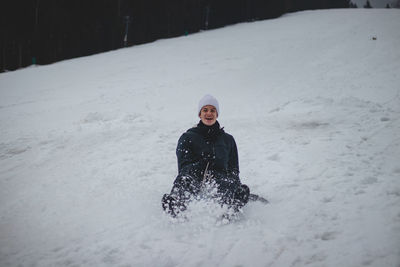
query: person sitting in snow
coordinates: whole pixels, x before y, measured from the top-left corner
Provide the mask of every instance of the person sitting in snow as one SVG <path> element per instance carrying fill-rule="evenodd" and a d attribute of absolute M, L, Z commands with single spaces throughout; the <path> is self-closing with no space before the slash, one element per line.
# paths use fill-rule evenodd
<path fill-rule="evenodd" d="M 204 188 L 207 186 L 215 188 L 216 194 L 212 196 L 222 205 L 226 205 L 236 212 L 248 202 L 250 193 L 249 187 L 240 181 L 239 176 L 238 152 L 234 138 L 230 134 L 226 133 L 217 120 L 220 111 L 217 99 L 210 95 L 205 95 L 200 101 L 198 107 L 198 114 L 200 121 L 196 126 L 186 131 L 179 139 L 176 150 L 178 165 L 178 175 L 175 180 L 170 194 L 165 194 L 162 199 L 162 207 L 169 214 L 174 217 L 186 209 L 187 204 L 193 199 L 204 193 Z"/>

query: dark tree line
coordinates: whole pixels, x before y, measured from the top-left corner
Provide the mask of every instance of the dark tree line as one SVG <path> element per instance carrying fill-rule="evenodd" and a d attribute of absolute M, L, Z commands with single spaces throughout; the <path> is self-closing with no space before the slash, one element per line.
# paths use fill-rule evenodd
<path fill-rule="evenodd" d="M 13 70 L 33 64 L 47 64 L 66 59 L 94 54 L 123 47 L 150 42 L 162 38 L 174 37 L 245 21 L 259 20 L 278 17 L 284 13 L 310 9 L 343 8 L 349 7 L 350 0 L 1 0 L 0 5 L 0 72 L 7 70 Z"/>

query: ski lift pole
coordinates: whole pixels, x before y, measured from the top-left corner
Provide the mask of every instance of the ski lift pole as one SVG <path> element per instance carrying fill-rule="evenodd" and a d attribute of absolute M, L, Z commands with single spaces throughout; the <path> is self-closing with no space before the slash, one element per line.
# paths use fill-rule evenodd
<path fill-rule="evenodd" d="M 124 42 L 124 47 L 126 47 L 128 42 L 128 34 L 129 30 L 130 16 L 125 16 L 125 21 L 126 25 L 125 29 Z"/>

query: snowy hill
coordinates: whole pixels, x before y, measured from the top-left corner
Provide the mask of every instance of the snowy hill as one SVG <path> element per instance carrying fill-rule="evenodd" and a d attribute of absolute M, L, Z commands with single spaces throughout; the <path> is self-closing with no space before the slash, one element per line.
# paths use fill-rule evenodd
<path fill-rule="evenodd" d="M 306 266 L 400 266 L 400 30 L 400 10 L 356 9 L 300 12 L 261 22 L 240 24 L 224 28 L 55 64 L 0 74 L 0 266 Z M 162 212 L 160 202 L 162 194 L 168 192 L 177 173 L 175 147 L 180 134 L 197 123 L 196 108 L 198 100 L 208 92 L 219 98 L 221 111 L 219 121 L 235 138 L 238 145 L 242 180 L 253 192 L 268 197 L 270 204 L 251 203 L 245 207 L 243 220 L 227 225 L 216 224 L 212 210 L 200 205 L 192 207 L 188 222 L 173 222 Z"/>

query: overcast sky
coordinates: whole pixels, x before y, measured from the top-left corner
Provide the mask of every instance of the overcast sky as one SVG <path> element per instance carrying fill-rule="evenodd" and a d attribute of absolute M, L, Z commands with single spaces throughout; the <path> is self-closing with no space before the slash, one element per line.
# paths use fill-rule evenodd
<path fill-rule="evenodd" d="M 377 8 L 382 8 L 386 7 L 386 4 L 390 4 L 397 1 L 393 0 L 369 0 L 371 4 L 372 7 Z M 364 6 L 367 0 L 350 0 L 354 3 L 357 4 L 357 5 L 359 8 Z"/>

